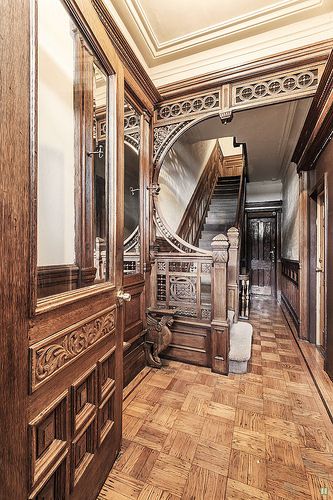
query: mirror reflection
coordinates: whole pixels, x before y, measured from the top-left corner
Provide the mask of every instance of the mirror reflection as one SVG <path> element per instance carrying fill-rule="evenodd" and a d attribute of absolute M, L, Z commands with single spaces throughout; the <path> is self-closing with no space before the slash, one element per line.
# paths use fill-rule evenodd
<path fill-rule="evenodd" d="M 132 106 L 125 100 L 124 121 L 125 134 L 124 143 L 124 265 L 123 269 L 125 275 L 130 275 L 140 273 L 140 176 L 140 158 L 139 154 L 140 142 L 140 116 Z"/>

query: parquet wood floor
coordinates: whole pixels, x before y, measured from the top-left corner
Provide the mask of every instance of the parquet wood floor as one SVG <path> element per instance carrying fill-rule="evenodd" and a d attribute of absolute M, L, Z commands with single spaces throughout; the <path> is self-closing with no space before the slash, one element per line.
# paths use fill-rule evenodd
<path fill-rule="evenodd" d="M 180 498 L 186 500 L 333 500 L 333 438 L 332 425 L 296 343 L 277 304 L 272 301 L 258 301 L 252 306 L 251 320 L 254 330 L 252 362 L 248 374 L 223 376 L 212 374 L 209 369 L 170 361 L 160 370 L 146 369 L 147 375 L 132 392 L 128 390 L 123 413 L 123 444 L 121 452 L 99 495 L 99 500 L 175 500 Z"/>

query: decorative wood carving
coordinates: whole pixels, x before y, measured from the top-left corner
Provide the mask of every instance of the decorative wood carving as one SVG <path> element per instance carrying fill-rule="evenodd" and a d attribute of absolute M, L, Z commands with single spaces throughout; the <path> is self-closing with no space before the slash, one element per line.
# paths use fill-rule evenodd
<path fill-rule="evenodd" d="M 228 230 L 227 235 L 230 246 L 229 249 L 228 276 L 228 309 L 235 311 L 235 323 L 238 319 L 239 305 L 239 256 L 240 236 L 238 228 L 233 227 Z"/>
<path fill-rule="evenodd" d="M 166 104 L 162 104 L 157 110 L 155 116 L 156 122 L 177 119 L 180 117 L 186 117 L 194 115 L 198 115 L 209 112 L 215 109 L 219 109 L 221 105 L 221 92 L 219 88 L 215 91 L 209 92 L 192 96 L 176 102 L 171 102 Z"/>
<path fill-rule="evenodd" d="M 239 318 L 242 319 L 249 319 L 250 297 L 250 284 L 249 275 L 247 274 L 245 275 L 239 275 Z"/>
<path fill-rule="evenodd" d="M 156 280 L 151 303 L 158 308 L 165 309 L 176 308 L 175 315 L 182 317 L 194 318 L 207 324 L 211 317 L 211 299 L 210 278 L 212 266 L 212 259 L 211 255 L 204 256 L 199 254 L 193 254 L 189 257 L 182 254 L 166 254 L 168 255 L 157 254 L 154 266 L 156 274 L 153 273 L 152 278 Z"/>
<path fill-rule="evenodd" d="M 312 95 L 316 89 L 324 66 L 318 66 L 316 67 L 306 67 L 292 72 L 276 74 L 262 79 L 253 80 L 243 84 L 233 84 L 231 88 L 232 96 L 232 107 L 235 109 L 249 107 L 253 107 L 253 103 L 276 102 L 290 97 L 295 98 L 302 97 L 308 94 Z"/>
<path fill-rule="evenodd" d="M 185 121 L 179 122 L 167 125 L 159 126 L 154 128 L 154 144 L 153 148 L 154 158 L 154 164 L 161 160 L 162 155 L 172 140 L 176 138 L 179 133 L 189 124 L 190 124 L 192 120 L 187 120 Z"/>
<path fill-rule="evenodd" d="M 174 321 L 174 315 L 178 311 L 175 309 L 159 309 L 149 308 L 147 312 L 147 324 L 146 347 L 147 362 L 149 366 L 160 368 L 162 367 L 162 363 L 159 354 L 168 347 L 172 339 L 172 333 L 170 329 Z"/>
<path fill-rule="evenodd" d="M 227 266 L 229 255 L 228 256 L 229 243 L 228 239 L 224 234 L 216 235 L 211 243 L 213 263 L 212 290 L 212 311 L 211 334 L 211 361 L 212 371 L 224 374 L 228 373 L 229 334 L 228 308 L 227 285 Z"/>
<path fill-rule="evenodd" d="M 97 314 L 49 337 L 46 339 L 30 347 L 31 390 L 33 391 L 43 383 L 48 380 L 66 366 L 71 363 L 103 338 L 115 333 L 116 307 L 114 306 L 102 315 Z"/>

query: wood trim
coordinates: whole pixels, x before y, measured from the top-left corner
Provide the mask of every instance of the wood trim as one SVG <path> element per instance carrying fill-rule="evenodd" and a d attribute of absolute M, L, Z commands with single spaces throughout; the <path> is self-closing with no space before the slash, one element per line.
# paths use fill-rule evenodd
<path fill-rule="evenodd" d="M 313 169 L 320 155 L 327 143 L 332 138 L 333 118 L 333 49 L 331 52 L 309 111 L 293 155 L 292 161 L 298 165 L 298 171 Z"/>
<path fill-rule="evenodd" d="M 15 2 L 5 0 L 1 6 L 2 13 L 0 21 L 1 43 L 1 61 L 0 84 L 2 97 L 1 102 L 0 140 L 1 144 L 0 209 L 0 257 L 1 261 L 0 272 L 1 293 L 0 336 L 1 395 L 0 418 L 2 431 L 1 438 L 0 497 L 4 499 L 26 500 L 28 496 L 28 462 L 29 458 L 27 408 L 27 384 L 28 362 L 27 356 L 28 340 L 28 296 L 30 272 L 29 265 L 30 210 L 31 206 L 29 197 L 30 181 L 29 163 L 33 154 L 29 144 L 30 122 L 29 118 L 30 94 L 30 16 L 34 14 L 29 0 Z"/>
<path fill-rule="evenodd" d="M 299 251 L 300 267 L 300 275 L 299 279 L 300 289 L 300 315 L 299 313 L 300 327 L 299 332 L 300 338 L 310 340 L 311 333 L 311 329 L 309 311 L 310 298 L 309 281 L 309 265 L 310 249 L 311 245 L 309 229 L 310 211 L 308 192 L 309 173 L 305 172 L 300 172 L 299 207 L 299 220 L 302 221 L 299 228 L 299 235 L 300 247 Z"/>
<path fill-rule="evenodd" d="M 299 282 L 300 266 L 298 261 L 294 260 L 287 259 L 281 258 L 281 299 L 284 305 L 287 309 L 294 323 L 297 332 L 299 332 L 300 326 L 300 295 Z"/>
<path fill-rule="evenodd" d="M 160 93 L 163 101 L 184 96 L 191 93 L 205 91 L 220 85 L 239 81 L 250 78 L 258 78 L 273 72 L 286 71 L 294 68 L 302 63 L 307 64 L 315 64 L 326 61 L 332 48 L 333 39 L 320 42 L 292 50 L 286 51 L 270 56 L 261 58 L 256 60 L 219 71 L 212 72 L 192 78 L 182 80 L 162 86 L 158 87 Z"/>
<path fill-rule="evenodd" d="M 150 78 L 140 62 L 138 58 L 125 37 L 112 17 L 102 0 L 92 0 L 92 3 L 98 14 L 111 40 L 115 47 L 120 58 L 126 67 L 137 81 L 146 94 L 152 102 L 154 104 L 161 100 L 161 96 Z"/>

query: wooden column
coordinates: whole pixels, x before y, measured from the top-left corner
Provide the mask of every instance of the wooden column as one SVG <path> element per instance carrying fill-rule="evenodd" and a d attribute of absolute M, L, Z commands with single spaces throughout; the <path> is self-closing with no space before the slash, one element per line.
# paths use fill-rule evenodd
<path fill-rule="evenodd" d="M 211 366 L 213 372 L 224 374 L 228 374 L 229 337 L 228 305 L 227 286 L 228 260 L 228 251 L 229 245 L 228 238 L 222 234 L 216 236 L 213 240 L 211 245 L 213 256 L 212 279 L 212 311 L 211 334 Z"/>
<path fill-rule="evenodd" d="M 235 227 L 233 227 L 228 230 L 227 234 L 230 246 L 229 249 L 229 256 L 227 280 L 228 298 L 228 308 L 233 311 L 234 311 L 235 315 L 234 321 L 236 322 L 238 320 L 239 310 L 239 230 Z"/>
<path fill-rule="evenodd" d="M 299 336 L 303 339 L 309 339 L 309 284 L 308 280 L 309 266 L 309 232 L 308 228 L 309 224 L 308 186 L 308 172 L 302 171 L 304 172 L 300 172 L 299 201 L 299 251 L 300 269 L 299 284 L 300 306 L 300 319 Z"/>
<path fill-rule="evenodd" d="M 29 249 L 30 207 L 29 195 L 30 183 L 29 174 L 30 158 L 34 153 L 29 144 L 29 130 L 30 82 L 29 77 L 31 69 L 29 57 L 31 8 L 33 3 L 26 0 L 18 1 L 4 0 L 1 4 L 2 15 L 0 21 L 1 40 L 0 45 L 2 70 L 0 74 L 1 102 L 0 141 L 1 145 L 0 188 L 0 281 L 1 285 L 0 302 L 0 390 L 1 402 L 0 409 L 1 435 L 0 486 L 0 499 L 26 500 L 28 496 L 27 488 L 28 480 L 28 460 L 29 454 L 27 416 L 28 378 L 28 329 L 30 261 Z"/>

